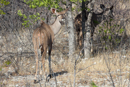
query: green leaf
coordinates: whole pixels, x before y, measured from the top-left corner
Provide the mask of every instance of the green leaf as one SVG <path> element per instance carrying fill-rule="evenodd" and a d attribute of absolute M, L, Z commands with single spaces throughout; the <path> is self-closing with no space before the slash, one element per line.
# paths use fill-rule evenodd
<path fill-rule="evenodd" d="M 26 0 L 23 1 L 26 3 Z"/>
<path fill-rule="evenodd" d="M 73 12 L 75 8 L 72 8 L 72 10 Z"/>
<path fill-rule="evenodd" d="M 34 9 L 34 8 L 38 7 L 35 5 L 30 5 L 29 7 Z"/>
<path fill-rule="evenodd" d="M 42 2 L 40 2 L 39 7 L 44 6 L 44 3 Z"/>
<path fill-rule="evenodd" d="M 27 27 L 25 28 L 29 27 L 29 24 L 24 26 Z"/>
<path fill-rule="evenodd" d="M 120 34 L 125 30 L 121 28 L 120 30 Z"/>
<path fill-rule="evenodd" d="M 87 11 L 90 11 L 90 8 L 87 8 Z"/>
<path fill-rule="evenodd" d="M 10 4 L 10 2 L 5 0 L 0 0 L 0 3 L 4 5 L 6 5 Z"/>
<path fill-rule="evenodd" d="M 42 18 L 43 21 L 46 19 Z"/>
<path fill-rule="evenodd" d="M 8 61 L 5 61 L 6 66 L 7 65 L 11 64 L 11 61 L 7 60 Z"/>
<path fill-rule="evenodd" d="M 36 22 L 37 20 L 38 19 L 33 20 Z"/>
<path fill-rule="evenodd" d="M 37 16 L 40 16 L 40 13 L 37 12 Z"/>
<path fill-rule="evenodd" d="M 32 19 L 32 15 L 29 15 L 29 18 Z"/>
<path fill-rule="evenodd" d="M 29 21 L 30 20 L 25 20 L 24 22 L 26 25 Z"/>
<path fill-rule="evenodd" d="M 36 18 L 38 16 L 34 15 L 33 14 L 33 18 Z"/>
<path fill-rule="evenodd" d="M 18 10 L 17 14 L 20 16 L 24 15 L 23 14 L 22 15 L 21 10 Z"/>
<path fill-rule="evenodd" d="M 62 3 L 66 5 L 66 1 L 63 1 L 61 0 Z"/>
<path fill-rule="evenodd" d="M 99 26 L 100 29 L 102 29 L 102 26 Z"/>
<path fill-rule="evenodd" d="M 2 71 L 2 67 L 0 67 L 0 71 Z"/>
<path fill-rule="evenodd" d="M 37 20 L 40 20 L 40 17 L 37 17 Z"/>
<path fill-rule="evenodd" d="M 26 19 L 27 19 L 27 17 L 24 13 L 23 18 Z"/>
<path fill-rule="evenodd" d="M 24 2 L 29 5 L 30 4 L 31 6 L 32 2 L 31 0 L 29 1 Z"/>
<path fill-rule="evenodd" d="M 93 87 L 99 87 L 97 86 L 96 85 L 92 80 L 91 85 Z"/>
<path fill-rule="evenodd" d="M 6 13 L 4 12 L 1 10 L 0 9 L 0 14 L 3 15 Z"/>
<path fill-rule="evenodd" d="M 36 15 L 29 15 L 29 18 L 34 19 L 36 18 Z"/>
<path fill-rule="evenodd" d="M 22 23 L 23 26 L 27 24 L 26 23 Z"/>
<path fill-rule="evenodd" d="M 107 30 L 104 30 L 104 33 L 107 33 Z"/>
<path fill-rule="evenodd" d="M 105 47 L 106 50 L 109 48 Z"/>
<path fill-rule="evenodd" d="M 5 0 L 4 5 L 7 5 L 11 3 L 7 1 L 6 1 Z"/>
<path fill-rule="evenodd" d="M 80 3 L 82 3 L 82 0 L 79 0 Z"/>
<path fill-rule="evenodd" d="M 108 39 L 111 40 L 111 36 L 108 36 Z"/>

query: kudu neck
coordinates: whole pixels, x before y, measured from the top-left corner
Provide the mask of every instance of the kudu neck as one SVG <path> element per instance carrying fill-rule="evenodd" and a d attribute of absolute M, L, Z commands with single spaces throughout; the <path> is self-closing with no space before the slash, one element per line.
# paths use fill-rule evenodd
<path fill-rule="evenodd" d="M 61 27 L 61 22 L 60 24 L 58 17 L 52 25 L 50 25 L 50 26 L 55 36 L 57 33 L 58 33 Z"/>
<path fill-rule="evenodd" d="M 98 22 L 101 22 L 106 19 L 104 15 L 105 11 L 100 12 L 102 13 L 95 14 L 97 17 Z"/>

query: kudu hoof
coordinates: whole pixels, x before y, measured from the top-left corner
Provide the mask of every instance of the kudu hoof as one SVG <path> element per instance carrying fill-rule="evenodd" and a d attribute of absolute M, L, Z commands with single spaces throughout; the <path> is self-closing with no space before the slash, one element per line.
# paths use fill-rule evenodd
<path fill-rule="evenodd" d="M 34 80 L 34 84 L 39 83 L 39 81 L 38 80 Z"/>
<path fill-rule="evenodd" d="M 46 80 L 48 83 L 50 79 L 54 77 L 52 74 L 49 74 L 46 79 Z"/>
<path fill-rule="evenodd" d="M 52 78 L 55 77 L 51 74 L 48 75 L 49 78 Z"/>

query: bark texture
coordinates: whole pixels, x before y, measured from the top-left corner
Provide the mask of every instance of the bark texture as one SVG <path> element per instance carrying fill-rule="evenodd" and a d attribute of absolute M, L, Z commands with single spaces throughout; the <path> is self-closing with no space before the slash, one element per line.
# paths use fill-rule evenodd
<path fill-rule="evenodd" d="M 68 41 L 69 39 L 69 58 L 73 58 L 73 54 L 75 50 L 75 43 L 74 30 L 73 21 L 71 7 L 72 9 L 72 3 L 68 0 L 67 1 L 67 6 L 69 6 L 69 10 L 67 12 L 67 18 L 66 19 L 68 32 L 69 34 Z"/>
<path fill-rule="evenodd" d="M 86 58 L 90 58 L 91 48 L 92 41 L 91 40 L 91 32 L 90 32 L 92 28 L 91 27 L 91 22 L 92 14 L 94 13 L 92 13 L 94 6 L 94 4 L 95 0 L 91 0 L 93 1 L 90 3 L 90 10 L 91 10 L 89 14 L 88 15 L 87 24 L 86 22 L 87 26 L 87 28 L 86 30 L 85 28 L 86 32 L 84 36 L 84 57 Z"/>

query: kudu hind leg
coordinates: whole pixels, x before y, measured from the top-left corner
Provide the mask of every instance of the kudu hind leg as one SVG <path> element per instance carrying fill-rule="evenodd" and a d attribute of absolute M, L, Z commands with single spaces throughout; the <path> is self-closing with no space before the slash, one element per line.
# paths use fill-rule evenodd
<path fill-rule="evenodd" d="M 95 28 L 92 28 L 91 33 L 91 53 L 93 53 L 93 48 L 94 50 L 93 43 L 93 36 Z"/>
<path fill-rule="evenodd" d="M 49 56 L 48 60 L 49 62 L 49 77 L 52 78 L 52 74 L 51 63 L 51 57 L 52 45 L 51 47 L 50 45 L 48 54 Z"/>
<path fill-rule="evenodd" d="M 47 49 L 48 48 L 43 48 L 45 49 L 41 48 L 43 49 L 42 52 L 43 52 L 42 55 L 42 68 L 41 66 L 42 70 L 40 74 L 42 75 L 44 72 L 44 77 L 46 78 L 45 65 L 45 60 Z"/>
<path fill-rule="evenodd" d="M 81 50 L 83 46 L 83 36 L 82 31 L 80 31 L 79 36 L 79 46 Z"/>
<path fill-rule="evenodd" d="M 36 71 L 35 76 L 34 83 L 38 83 L 39 81 L 38 75 L 39 73 L 39 56 L 40 58 L 39 51 L 39 47 L 37 46 L 38 42 L 37 44 L 38 40 L 37 42 L 38 39 L 35 38 L 33 44 L 34 42 L 34 50 L 36 58 Z"/>
<path fill-rule="evenodd" d="M 39 50 L 39 54 L 41 55 L 41 57 L 44 51 L 43 46 L 41 44 L 39 47 L 40 52 Z"/>
<path fill-rule="evenodd" d="M 77 43 L 76 47 L 77 45 L 76 49 L 79 48 L 79 32 L 77 32 L 77 42 L 76 45 Z"/>

